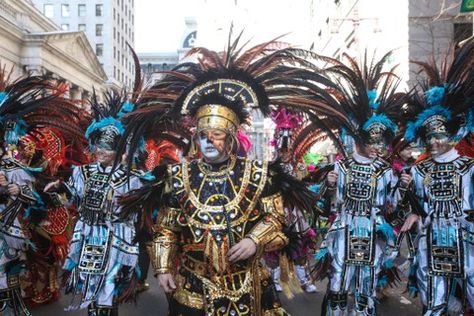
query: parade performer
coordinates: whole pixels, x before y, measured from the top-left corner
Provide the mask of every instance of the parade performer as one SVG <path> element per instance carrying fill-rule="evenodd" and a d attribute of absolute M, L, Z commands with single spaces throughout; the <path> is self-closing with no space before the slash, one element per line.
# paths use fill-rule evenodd
<path fill-rule="evenodd" d="M 73 295 L 69 310 L 88 307 L 88 315 L 118 315 L 118 304 L 133 295 L 139 275 L 137 267 L 138 257 L 138 244 L 135 239 L 135 217 L 122 218 L 122 208 L 116 200 L 128 192 L 141 187 L 141 178 L 145 174 L 138 172 L 127 173 L 122 164 L 115 166 L 114 162 L 122 160 L 117 155 L 116 149 L 125 128 L 119 118 L 133 109 L 133 102 L 128 101 L 123 94 L 110 90 L 104 96 L 104 101 L 100 102 L 95 94 L 90 102 L 95 118 L 86 131 L 85 136 L 89 141 L 95 159 L 92 163 L 74 168 L 73 173 L 68 182 L 55 181 L 48 184 L 43 191 L 64 191 L 77 206 L 78 215 L 64 268 L 68 272 L 66 281 L 66 292 Z"/>
<path fill-rule="evenodd" d="M 410 201 L 408 196 L 404 196 L 404 199 L 397 201 L 397 205 L 387 205 L 386 219 L 394 229 L 396 237 L 396 244 L 388 246 L 387 254 L 392 263 L 399 255 L 403 242 L 405 239 L 408 251 L 407 262 L 397 265 L 390 265 L 387 267 L 382 267 L 377 286 L 379 299 L 386 297 L 386 290 L 388 286 L 401 281 L 399 273 L 406 270 L 401 267 L 405 267 L 408 272 L 408 278 L 407 289 L 412 296 L 416 294 L 416 286 L 415 267 L 413 262 L 416 250 L 415 246 L 415 242 L 418 232 L 414 227 L 408 230 L 403 226 L 408 215 L 412 213 Z M 404 130 L 395 137 L 389 148 L 389 154 L 387 158 L 391 165 L 394 175 L 391 195 L 394 196 L 400 188 L 402 175 L 410 173 L 411 168 L 415 163 L 414 151 L 417 147 L 415 143 L 408 142 L 403 138 Z"/>
<path fill-rule="evenodd" d="M 71 105 L 67 100 L 59 97 L 54 93 L 55 85 L 48 78 L 41 76 L 30 76 L 22 77 L 11 83 L 9 82 L 12 71 L 7 72 L 4 66 L 0 71 L 0 121 L 2 137 L 2 158 L 0 164 L 0 182 L 1 190 L 0 215 L 0 313 L 10 315 L 30 315 L 22 299 L 20 287 L 20 276 L 25 267 L 26 251 L 33 251 L 29 221 L 31 217 L 46 213 L 39 195 L 34 191 L 33 184 L 34 180 L 33 169 L 28 166 L 28 158 L 19 156 L 19 138 L 29 135 L 40 126 L 48 126 L 60 128 L 68 124 L 49 118 L 49 114 L 58 114 L 65 115 Z"/>
<path fill-rule="evenodd" d="M 279 42 L 268 42 L 246 50 L 242 49 L 237 42 L 230 42 L 226 52 L 219 53 L 203 48 L 195 48 L 189 53 L 198 57 L 199 64 L 187 63 L 179 65 L 152 88 L 157 96 L 155 103 L 135 110 L 126 126 L 133 138 L 140 137 L 138 131 L 149 123 L 151 129 L 162 115 L 174 115 L 183 119 L 192 118 L 195 126 L 190 156 L 197 153 L 198 159 L 155 169 L 154 174 L 158 181 L 153 185 L 133 193 L 123 201 L 130 210 L 159 208 L 154 240 L 151 244 L 152 262 L 161 286 L 169 294 L 169 315 L 288 315 L 281 306 L 269 273 L 259 262 L 263 252 L 279 249 L 287 242 L 282 230 L 285 223 L 284 206 L 295 207 L 306 213 L 311 213 L 314 196 L 303 183 L 285 173 L 280 164 L 254 160 L 236 155 L 242 145 L 237 136 L 241 126 L 249 123 L 251 109 L 259 109 L 265 116 L 270 113 L 270 98 L 274 104 L 291 105 L 291 93 L 298 94 L 287 86 L 296 75 L 285 65 L 285 61 L 299 59 L 291 55 L 291 50 L 278 49 Z M 151 204 L 146 196 L 156 199 Z"/>
<path fill-rule="evenodd" d="M 473 215 L 474 161 L 470 158 L 459 155 L 454 147 L 457 141 L 473 130 L 473 116 L 472 101 L 474 97 L 474 41 L 469 41 L 461 48 L 448 54 L 440 68 L 433 60 L 426 62 L 418 62 L 426 76 L 426 80 L 419 85 L 419 91 L 413 97 L 413 103 L 419 111 L 413 121 L 409 123 L 405 136 L 406 141 L 415 141 L 419 139 L 425 144 L 429 152 L 429 157 L 416 164 L 411 173 L 413 180 L 416 202 L 423 210 L 422 214 L 411 214 L 404 225 L 408 229 L 416 222 L 421 232 L 417 243 L 416 270 L 417 283 L 425 315 L 444 315 L 449 313 L 464 314 L 474 307 L 473 267 L 474 263 L 472 237 L 474 233 Z"/>
<path fill-rule="evenodd" d="M 24 163 L 31 168 L 42 169 L 35 173 L 34 190 L 41 196 L 42 207 L 47 209 L 43 212 L 37 212 L 28 218 L 32 245 L 27 254 L 27 268 L 25 274 L 21 279 L 21 284 L 27 304 L 32 305 L 51 303 L 59 298 L 60 286 L 58 279 L 68 251 L 69 241 L 75 221 L 76 208 L 72 207 L 67 208 L 58 193 L 44 193 L 43 189 L 45 184 L 58 178 L 68 178 L 72 173 L 72 166 L 85 164 L 88 160 L 86 154 L 87 141 L 84 136 L 84 131 L 79 124 L 80 107 L 75 107 L 72 102 L 68 102 L 68 116 L 48 111 L 37 114 L 46 116 L 49 122 L 59 122 L 62 126 L 61 131 L 57 128 L 43 126 L 36 128 L 20 139 L 18 150 L 19 156 Z"/>
<path fill-rule="evenodd" d="M 329 95 L 321 95 L 323 102 L 330 106 L 330 112 L 321 117 L 337 128 L 340 141 L 336 144 L 338 148 L 346 149 L 341 143 L 350 139 L 350 145 L 355 144 L 353 154 L 336 162 L 334 170 L 328 173 L 326 181 L 321 189 L 322 192 L 332 191 L 334 199 L 333 203 L 336 216 L 316 257 L 317 263 L 315 272 L 319 277 L 328 276 L 329 282 L 322 310 L 322 315 L 345 315 L 349 314 L 347 298 L 348 292 L 353 292 L 355 297 L 355 313 L 359 315 L 375 315 L 376 309 L 375 290 L 382 265 L 391 263 L 385 261 L 387 245 L 395 243 L 392 227 L 385 221 L 385 206 L 393 199 L 390 194 L 393 174 L 389 163 L 382 159 L 384 151 L 397 132 L 397 121 L 406 94 L 395 92 L 399 81 L 392 72 L 383 70 L 390 52 L 377 61 L 372 60 L 369 64 L 365 57 L 362 66 L 346 55 L 347 66 L 340 61 L 327 59 L 332 63 L 326 70 L 328 76 L 334 78 L 334 84 L 328 86 Z M 326 111 L 326 106 L 321 112 Z"/>
<path fill-rule="evenodd" d="M 284 287 L 288 287 L 285 292 L 286 295 L 292 297 L 289 293 L 292 283 L 290 279 L 294 274 L 292 270 L 294 269 L 299 282 L 304 291 L 308 293 L 314 293 L 318 290 L 313 283 L 307 269 L 307 263 L 311 251 L 314 247 L 315 233 L 301 212 L 296 209 L 289 209 L 285 208 L 286 219 L 288 229 L 285 232 L 287 236 L 293 236 L 294 242 L 283 249 L 279 251 L 266 253 L 264 256 L 265 262 L 269 269 L 278 292 L 284 291 L 280 280 L 282 273 L 286 275 L 282 278 L 289 281 L 288 284 L 283 284 Z M 294 134 L 302 124 L 302 117 L 283 108 L 272 113 L 272 119 L 276 126 L 274 135 L 273 143 L 287 173 L 298 178 L 298 172 L 302 165 L 301 160 L 295 160 L 294 144 L 292 142 Z M 282 268 L 290 270 L 282 272 Z"/>

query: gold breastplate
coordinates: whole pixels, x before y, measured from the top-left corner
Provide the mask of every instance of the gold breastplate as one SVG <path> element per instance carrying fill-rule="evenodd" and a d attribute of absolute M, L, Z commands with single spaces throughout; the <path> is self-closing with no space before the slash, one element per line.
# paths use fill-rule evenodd
<path fill-rule="evenodd" d="M 221 170 L 209 172 L 199 161 L 172 166 L 172 185 L 182 211 L 177 220 L 182 229 L 183 247 L 184 252 L 189 256 L 191 261 L 196 261 L 196 266 L 203 263 L 219 274 L 228 269 L 227 253 L 231 246 L 241 240 L 246 235 L 261 216 L 261 211 L 257 207 L 257 202 L 265 185 L 267 177 L 267 164 L 242 158 L 233 158 L 228 165 Z"/>

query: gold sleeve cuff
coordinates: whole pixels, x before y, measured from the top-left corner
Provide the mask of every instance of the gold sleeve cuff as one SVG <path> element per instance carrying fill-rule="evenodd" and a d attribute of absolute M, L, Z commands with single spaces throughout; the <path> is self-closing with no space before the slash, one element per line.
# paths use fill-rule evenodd
<path fill-rule="evenodd" d="M 273 216 L 283 224 L 284 222 L 285 224 L 285 212 L 283 204 L 283 199 L 281 194 L 279 193 L 260 199 L 263 206 L 263 210 L 264 214 L 268 214 Z"/>
<path fill-rule="evenodd" d="M 181 210 L 177 208 L 166 208 L 159 212 L 155 231 L 159 231 L 161 229 L 166 229 L 170 230 L 174 232 L 178 232 L 180 229 L 180 227 L 177 222 L 177 219 Z"/>
<path fill-rule="evenodd" d="M 287 239 L 282 232 L 282 228 L 285 221 L 285 211 L 283 205 L 283 199 L 280 193 L 278 193 L 261 199 L 261 201 L 263 208 L 264 219 L 257 223 L 246 237 L 254 241 L 258 248 L 260 248 L 264 251 L 271 251 L 280 249 L 287 244 Z"/>
<path fill-rule="evenodd" d="M 151 261 L 155 274 L 166 273 L 171 273 L 174 268 L 174 264 L 178 248 L 176 237 L 172 232 L 164 233 L 166 232 L 161 232 L 159 236 L 156 237 L 149 248 L 150 255 Z"/>
<path fill-rule="evenodd" d="M 177 223 L 177 216 L 179 216 L 180 209 L 174 208 L 166 208 L 160 212 L 155 229 L 155 236 L 148 248 L 152 264 L 155 274 L 170 273 L 173 271 L 177 253 L 179 237 L 180 227 Z"/>

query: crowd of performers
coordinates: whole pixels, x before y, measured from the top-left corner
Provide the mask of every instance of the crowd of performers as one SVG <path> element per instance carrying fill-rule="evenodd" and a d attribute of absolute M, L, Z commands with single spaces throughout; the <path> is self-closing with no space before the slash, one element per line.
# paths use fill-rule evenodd
<path fill-rule="evenodd" d="M 396 68 L 389 64 L 391 52 L 378 58 L 344 56 L 340 61 L 275 40 L 249 48 L 241 44 L 240 35 L 221 53 L 201 47 L 190 50 L 188 61 L 162 73 L 153 83 L 144 85 L 135 53 L 136 78 L 132 91 L 109 90 L 88 100 L 89 112 L 82 105 L 69 100 L 63 84 L 46 76 L 26 76 L 12 81 L 6 67 L 0 68 L 0 127 L 3 146 L 0 167 L 0 315 L 31 315 L 30 306 L 55 302 L 63 291 L 71 299 L 66 311 L 81 309 L 93 316 L 118 315 L 120 303 L 135 300 L 137 291 L 148 288 L 146 281 L 149 262 L 159 285 L 167 294 L 169 315 L 289 315 L 281 304 L 278 291 L 290 297 L 297 292 L 316 293 L 315 280 L 329 280 L 321 309 L 314 315 L 377 315 L 377 293 L 397 282 L 406 282 L 409 293 L 420 297 L 424 315 L 470 315 L 474 307 L 474 159 L 474 40 L 449 49 L 441 60 L 430 59 L 414 62 L 420 66 L 419 81 L 411 91 L 402 90 Z M 256 111 L 275 122 L 274 156 L 259 160 L 252 159 L 252 145 L 247 134 Z M 313 145 L 330 139 L 338 151 L 337 158 L 329 163 L 306 165 L 305 160 Z M 400 249 L 407 243 L 409 272 L 404 279 L 398 269 Z M 421 155 L 415 159 L 413 151 L 421 147 Z"/>

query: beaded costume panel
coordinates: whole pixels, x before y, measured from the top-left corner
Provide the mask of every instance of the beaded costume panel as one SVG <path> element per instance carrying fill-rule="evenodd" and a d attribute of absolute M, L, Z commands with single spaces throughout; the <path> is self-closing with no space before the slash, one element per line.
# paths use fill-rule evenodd
<path fill-rule="evenodd" d="M 267 179 L 267 168 L 266 164 L 241 158 L 234 158 L 230 160 L 229 165 L 218 171 L 208 171 L 203 163 L 199 161 L 172 166 L 172 185 L 181 210 L 177 218 L 177 222 L 182 228 L 183 247 L 187 255 L 190 266 L 201 267 L 207 271 L 200 271 L 202 275 L 210 275 L 228 272 L 227 253 L 231 246 L 240 241 L 251 229 L 261 217 L 262 213 L 256 206 Z"/>

